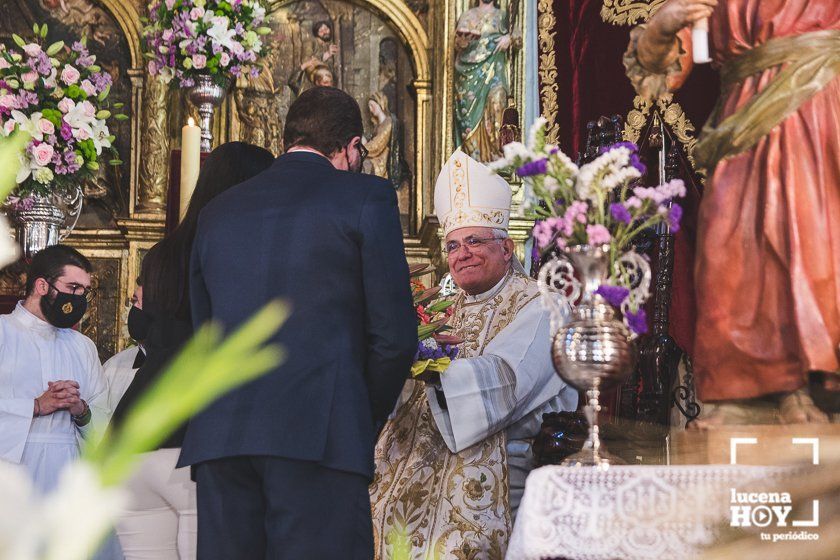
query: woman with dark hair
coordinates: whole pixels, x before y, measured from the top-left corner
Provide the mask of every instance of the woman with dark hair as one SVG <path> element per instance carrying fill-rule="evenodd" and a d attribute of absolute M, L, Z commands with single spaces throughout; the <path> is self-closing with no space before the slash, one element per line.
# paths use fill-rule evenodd
<path fill-rule="evenodd" d="M 140 277 L 144 292 L 142 310 L 138 309 L 132 312 L 143 319 L 135 322 L 135 330 L 142 328 L 146 358 L 114 412 L 113 425 L 118 426 L 141 394 L 150 386 L 193 333 L 189 300 L 189 260 L 200 211 L 218 194 L 266 170 L 275 160 L 269 151 L 243 142 L 230 142 L 217 147 L 203 162 L 196 186 L 183 220 L 171 233 L 151 249 L 143 260 Z M 155 451 L 146 454 L 137 472 L 128 484 L 132 499 L 128 509 L 123 512 L 117 528 L 126 559 L 141 558 L 177 559 L 196 558 L 196 515 L 195 488 L 188 469 L 175 469 L 183 437 L 183 426 Z"/>

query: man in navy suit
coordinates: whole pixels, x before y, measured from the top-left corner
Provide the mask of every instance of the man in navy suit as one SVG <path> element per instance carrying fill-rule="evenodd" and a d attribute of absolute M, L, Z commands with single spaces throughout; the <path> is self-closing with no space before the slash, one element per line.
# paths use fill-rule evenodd
<path fill-rule="evenodd" d="M 189 422 L 179 465 L 194 465 L 198 502 L 198 557 L 202 559 L 371 559 L 374 551 L 368 485 L 372 477 L 375 439 L 399 396 L 417 347 L 417 332 L 395 192 L 386 180 L 359 173 L 364 157 L 361 111 L 353 98 L 336 88 L 318 87 L 303 93 L 289 109 L 284 134 L 285 153 L 267 171 L 217 196 L 201 214 L 192 254 L 190 285 L 193 322 L 197 326 L 212 318 L 231 330 L 275 297 L 289 301 L 294 311 L 274 340 L 287 350 L 286 362 L 267 375 L 224 396 Z"/>

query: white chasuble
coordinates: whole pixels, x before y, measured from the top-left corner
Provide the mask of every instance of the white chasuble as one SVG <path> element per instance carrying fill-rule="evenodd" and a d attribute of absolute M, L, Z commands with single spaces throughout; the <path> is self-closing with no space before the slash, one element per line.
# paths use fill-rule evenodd
<path fill-rule="evenodd" d="M 19 303 L 11 314 L 0 316 L 0 459 L 23 465 L 32 475 L 36 487 L 43 491 L 49 491 L 55 486 L 61 467 L 78 456 L 82 439 L 100 430 L 108 415 L 106 402 L 107 388 L 95 346 L 91 340 L 75 330 L 57 328 L 34 316 Z M 80 429 L 73 421 L 69 412 L 65 410 L 34 418 L 34 400 L 48 388 L 48 381 L 71 380 L 79 383 L 81 396 L 91 408 L 92 420 Z"/>
<path fill-rule="evenodd" d="M 439 389 L 409 380 L 403 393 L 406 397 L 384 429 L 375 448 L 376 474 L 371 488 L 376 558 L 382 560 L 392 559 L 401 534 L 408 538 L 410 559 L 453 558 L 466 560 L 503 559 L 511 530 L 513 514 L 524 489 L 525 476 L 532 466 L 530 443 L 540 428 L 543 412 L 575 409 L 578 395 L 555 375 L 550 356 L 549 312 L 541 306 L 535 281 L 514 270 L 488 293 L 476 296 L 458 295 L 451 321 L 454 333 L 464 339 L 458 357 L 442 375 Z"/>

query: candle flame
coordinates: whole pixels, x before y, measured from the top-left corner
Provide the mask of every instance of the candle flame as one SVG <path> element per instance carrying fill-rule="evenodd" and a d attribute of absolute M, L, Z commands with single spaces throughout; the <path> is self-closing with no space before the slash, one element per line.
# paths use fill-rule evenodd
<path fill-rule="evenodd" d="M 188 126 L 195 126 L 195 122 L 193 118 L 191 117 L 189 117 L 188 120 Z"/>

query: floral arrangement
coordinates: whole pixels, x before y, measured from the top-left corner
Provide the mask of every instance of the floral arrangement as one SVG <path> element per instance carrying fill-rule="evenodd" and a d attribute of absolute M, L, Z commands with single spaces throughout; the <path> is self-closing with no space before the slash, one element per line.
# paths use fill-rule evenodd
<path fill-rule="evenodd" d="M 68 48 L 61 40 L 44 47 L 48 31 L 47 26 L 35 24 L 33 28 L 35 39 L 29 43 L 16 34 L 12 37 L 18 49 L 0 46 L 0 135 L 7 137 L 19 129 L 31 139 L 21 156 L 21 165 L 16 175 L 16 191 L 9 201 L 12 207 L 31 204 L 30 195 L 47 196 L 56 189 L 75 189 L 83 179 L 94 175 L 99 170 L 104 151 L 108 150 L 113 156 L 109 163 L 116 165 L 120 163 L 107 122 L 112 117 L 119 120 L 128 119 L 124 114 L 113 115 L 106 103 L 112 82 L 111 75 L 96 65 L 96 57 L 87 51 L 85 37 Z M 121 108 L 122 104 L 114 103 L 112 108 Z"/>
<path fill-rule="evenodd" d="M 156 0 L 151 3 L 143 32 L 149 73 L 169 84 L 174 78 L 182 89 L 194 86 L 196 75 L 224 76 L 228 74 L 238 77 L 244 75 L 257 76 L 261 70 L 256 63 L 265 50 L 261 37 L 270 33 L 270 28 L 264 25 L 268 21 L 265 7 L 260 0 Z"/>
<path fill-rule="evenodd" d="M 445 299 L 435 299 L 441 288 L 437 287 L 428 289 L 417 280 L 411 280 L 411 288 L 418 321 L 418 349 L 411 370 L 412 376 L 416 378 L 426 372 L 442 373 L 457 355 L 458 351 L 457 345 L 460 341 L 453 337 L 443 333 L 450 328 L 446 324 L 448 319 L 452 312 L 453 301 Z M 428 265 L 411 265 L 410 270 L 410 277 L 415 278 L 425 273 L 428 269 Z"/>
<path fill-rule="evenodd" d="M 683 209 L 672 200 L 685 195 L 685 185 L 677 179 L 656 187 L 639 186 L 638 182 L 647 170 L 640 160 L 637 146 L 629 142 L 623 142 L 604 148 L 596 159 L 579 167 L 556 146 L 547 143 L 545 139 L 546 119 L 540 118 L 531 129 L 527 144 L 515 142 L 505 146 L 503 157 L 490 165 L 494 170 L 513 169 L 525 184 L 529 216 L 537 220 L 533 230 L 534 250 L 541 256 L 574 245 L 609 245 L 611 277 L 596 292 L 614 307 L 622 309 L 629 328 L 638 335 L 647 331 L 645 313 L 636 299 L 629 300 L 633 279 L 623 270 L 618 261 L 622 254 L 631 250 L 631 242 L 643 231 L 665 223 L 673 233 L 678 231 Z"/>

